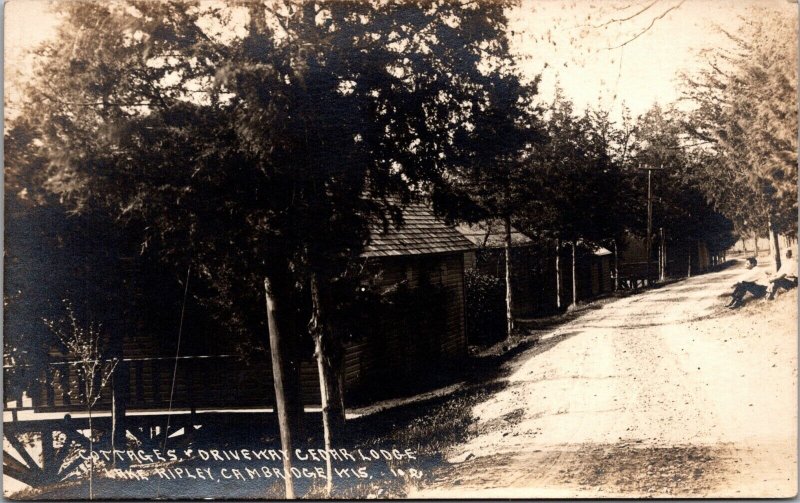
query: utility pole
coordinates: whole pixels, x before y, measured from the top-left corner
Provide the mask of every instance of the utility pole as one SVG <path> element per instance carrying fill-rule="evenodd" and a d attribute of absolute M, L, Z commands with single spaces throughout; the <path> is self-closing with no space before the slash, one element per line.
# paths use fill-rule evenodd
<path fill-rule="evenodd" d="M 652 250 L 652 189 L 651 185 L 652 171 L 660 171 L 664 169 L 663 164 L 659 167 L 643 167 L 640 165 L 638 169 L 647 171 L 647 225 L 646 248 L 646 260 L 647 258 L 646 275 L 648 286 L 650 283 L 651 274 Z"/>
<path fill-rule="evenodd" d="M 647 226 L 646 247 L 647 249 L 646 254 L 647 260 L 646 277 L 649 286 L 651 276 L 652 234 L 652 199 L 651 180 L 652 170 L 647 168 L 648 183 L 647 188 Z"/>
<path fill-rule="evenodd" d="M 667 259 L 666 254 L 666 245 L 664 228 L 660 226 L 660 246 L 659 261 L 660 265 L 659 272 L 659 281 L 663 282 L 666 278 Z"/>

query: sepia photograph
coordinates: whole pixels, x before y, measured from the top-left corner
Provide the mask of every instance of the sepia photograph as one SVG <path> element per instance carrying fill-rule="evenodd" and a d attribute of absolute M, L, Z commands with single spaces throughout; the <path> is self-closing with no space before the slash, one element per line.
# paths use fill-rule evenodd
<path fill-rule="evenodd" d="M 3 273 L 3 497 L 14 501 L 115 500 L 788 498 L 797 497 L 798 223 L 798 2 L 794 0 L 6 0 L 4 6 Z"/>

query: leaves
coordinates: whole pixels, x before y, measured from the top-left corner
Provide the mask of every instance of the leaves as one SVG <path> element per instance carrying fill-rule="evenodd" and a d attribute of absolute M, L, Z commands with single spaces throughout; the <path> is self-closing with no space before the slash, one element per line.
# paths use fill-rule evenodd
<path fill-rule="evenodd" d="M 707 68 L 684 78 L 685 96 L 699 105 L 687 117 L 685 125 L 692 137 L 707 145 L 703 153 L 708 181 L 704 188 L 711 199 L 745 231 L 755 230 L 762 231 L 770 220 L 780 232 L 796 233 L 797 226 L 797 62 L 797 33 L 796 18 L 790 18 L 764 8 L 753 8 L 738 33 L 728 35 L 734 49 L 710 54 Z"/>
<path fill-rule="evenodd" d="M 54 41 L 40 48 L 35 78 L 29 83 L 25 105 L 11 129 L 32 136 L 7 169 L 26 174 L 31 190 L 76 215 L 100 215 L 137 244 L 143 256 L 158 258 L 172 270 L 183 270 L 191 262 L 203 281 L 196 294 L 218 320 L 239 336 L 251 336 L 266 328 L 259 288 L 265 275 L 290 275 L 292 284 L 302 290 L 311 272 L 324 273 L 324 281 L 334 281 L 351 273 L 374 221 L 397 224 L 401 207 L 413 197 L 429 196 L 442 214 L 454 206 L 469 206 L 467 199 L 452 191 L 450 167 L 476 150 L 468 130 L 475 125 L 491 81 L 487 72 L 499 65 L 506 51 L 504 2 L 465 5 L 457 2 L 252 2 L 217 5 L 193 1 L 159 2 L 128 0 L 106 4 L 84 1 L 58 3 L 63 22 Z M 516 91 L 512 81 L 504 97 L 512 107 Z"/>

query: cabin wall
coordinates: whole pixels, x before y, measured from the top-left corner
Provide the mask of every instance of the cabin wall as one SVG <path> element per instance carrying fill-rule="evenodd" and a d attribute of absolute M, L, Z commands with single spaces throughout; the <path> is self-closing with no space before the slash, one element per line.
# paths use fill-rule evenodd
<path fill-rule="evenodd" d="M 619 274 L 621 278 L 636 279 L 643 279 L 647 277 L 647 260 L 648 256 L 647 251 L 646 240 L 635 236 L 628 236 L 619 253 Z M 655 274 L 657 270 L 658 261 L 656 256 L 651 256 L 651 274 Z"/>
<path fill-rule="evenodd" d="M 441 286 L 443 302 L 439 305 L 417 307 L 399 306 L 394 316 L 371 328 L 371 336 L 347 341 L 345 345 L 344 366 L 345 385 L 348 392 L 357 394 L 369 387 L 400 392 L 405 385 L 414 386 L 414 380 L 436 372 L 439 364 L 458 360 L 466 355 L 466 342 L 464 308 L 464 264 L 462 253 L 374 259 L 369 263 L 377 284 L 387 288 L 403 282 L 411 289 L 425 289 L 427 284 Z M 221 345 L 211 354 L 192 356 L 192 333 L 183 333 L 181 356 L 175 366 L 176 337 L 168 339 L 134 328 L 125 338 L 123 345 L 123 359 L 115 368 L 114 379 L 126 382 L 127 410 L 168 408 L 172 396 L 172 408 L 216 408 L 271 407 L 274 403 L 274 392 L 269 354 L 266 350 L 243 359 L 230 350 Z M 73 365 L 49 365 L 41 375 L 51 386 L 43 385 L 31 392 L 35 408 L 42 410 L 82 410 L 84 401 L 77 370 Z M 301 390 L 303 401 L 308 405 L 319 405 L 319 384 L 316 363 L 309 352 L 301 365 Z M 111 403 L 111 385 L 104 389 L 93 410 L 109 410 Z"/>
<path fill-rule="evenodd" d="M 667 242 L 667 277 L 686 277 L 689 267 L 689 259 L 691 256 L 691 271 L 693 275 L 711 271 L 711 257 L 706 243 L 701 240 Z M 646 242 L 643 238 L 628 236 L 626 249 L 620 253 L 619 262 L 620 274 L 621 278 L 630 278 L 634 277 L 642 279 L 646 277 L 647 265 Z M 658 277 L 658 242 L 654 240 L 651 261 L 651 276 Z"/>
<path fill-rule="evenodd" d="M 362 339 L 348 342 L 345 354 L 345 374 L 346 386 L 352 396 L 381 398 L 394 391 L 413 388 L 445 368 L 449 362 L 455 362 L 466 356 L 467 345 L 465 328 L 464 297 L 464 261 L 462 253 L 412 257 L 390 257 L 372 260 L 370 270 L 377 275 L 373 281 L 373 286 L 388 288 L 402 283 L 412 291 L 432 285 L 441 288 L 443 297 L 441 305 L 433 305 L 401 307 L 389 313 L 371 329 L 372 333 Z"/>
<path fill-rule="evenodd" d="M 588 291 L 588 297 L 595 297 L 613 291 L 613 281 L 611 275 L 611 255 L 589 255 L 586 259 L 589 264 L 591 283 L 591 287 Z"/>

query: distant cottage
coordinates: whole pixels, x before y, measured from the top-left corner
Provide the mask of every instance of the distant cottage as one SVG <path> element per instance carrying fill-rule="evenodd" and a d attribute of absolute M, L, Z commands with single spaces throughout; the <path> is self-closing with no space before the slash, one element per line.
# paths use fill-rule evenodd
<path fill-rule="evenodd" d="M 537 291 L 543 282 L 537 273 L 540 265 L 547 262 L 539 259 L 532 239 L 512 226 L 511 233 L 512 255 L 512 284 L 514 299 L 514 316 L 522 316 L 529 315 L 537 310 L 537 306 L 540 300 Z M 465 266 L 467 270 L 476 270 L 500 278 L 505 278 L 505 237 L 504 224 L 499 220 L 486 220 L 471 224 L 463 223 L 457 226 L 457 230 L 475 246 L 475 250 L 470 250 L 465 253 Z"/>
<path fill-rule="evenodd" d="M 514 317 L 522 317 L 552 313 L 557 310 L 556 295 L 555 245 L 551 239 L 533 239 L 512 226 L 511 232 L 512 256 L 512 284 L 514 300 Z M 485 220 L 474 224 L 460 224 L 456 229 L 474 244 L 476 248 L 465 253 L 465 270 L 474 270 L 505 280 L 504 224 L 498 220 Z M 578 301 L 588 300 L 613 291 L 612 270 L 612 252 L 602 247 L 593 248 L 579 241 L 576 251 L 576 284 Z M 570 249 L 562 243 L 559 265 L 559 289 L 562 307 L 568 305 L 572 298 L 572 270 Z"/>

